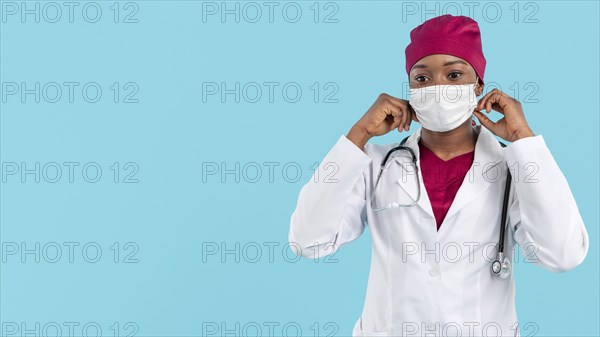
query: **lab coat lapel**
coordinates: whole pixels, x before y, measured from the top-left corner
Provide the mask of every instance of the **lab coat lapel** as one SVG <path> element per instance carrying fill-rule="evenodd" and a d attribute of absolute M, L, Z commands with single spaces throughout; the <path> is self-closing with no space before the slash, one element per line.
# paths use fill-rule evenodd
<path fill-rule="evenodd" d="M 476 125 L 476 130 L 479 134 L 476 144 L 475 150 L 474 161 L 466 175 L 444 219 L 448 219 L 453 215 L 477 197 L 492 184 L 499 182 L 497 175 L 500 174 L 497 167 L 502 156 L 502 148 L 491 132 L 480 125 Z M 421 171 L 420 156 L 418 142 L 421 136 L 422 128 L 418 128 L 407 140 L 404 145 L 412 149 L 417 159 L 419 183 L 421 190 L 421 195 L 417 205 L 433 218 L 434 214 L 432 208 L 429 197 L 425 188 Z M 407 165 L 402 165 L 406 172 L 408 178 L 401 178 L 396 181 L 408 195 L 415 200 L 418 194 L 414 181 L 411 182 L 410 178 L 414 178 L 414 174 Z"/>
<path fill-rule="evenodd" d="M 504 184 L 503 174 L 505 173 L 505 166 L 500 165 L 502 158 L 502 147 L 492 133 L 480 125 L 476 126 L 479 135 L 476 143 L 474 160 L 461 185 L 444 219 L 450 219 L 456 213 L 475 199 L 489 187 L 494 184 L 499 183 Z"/>
<path fill-rule="evenodd" d="M 426 212 L 430 217 L 434 217 L 432 207 L 424 184 L 420 166 L 420 155 L 418 143 L 421 135 L 422 128 L 420 128 L 412 134 L 407 140 L 404 145 L 412 150 L 415 155 L 417 161 L 418 171 L 419 186 L 421 194 L 417 204 L 420 208 Z M 399 178 L 397 182 L 408 195 L 414 200 L 416 200 L 418 193 L 417 186 L 414 181 L 415 177 L 413 170 L 406 165 L 401 165 L 405 170 L 403 177 Z"/>

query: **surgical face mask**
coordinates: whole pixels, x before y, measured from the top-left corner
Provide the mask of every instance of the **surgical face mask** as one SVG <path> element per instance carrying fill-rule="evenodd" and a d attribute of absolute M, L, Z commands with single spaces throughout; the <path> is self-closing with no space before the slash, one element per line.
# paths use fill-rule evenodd
<path fill-rule="evenodd" d="M 409 103 L 413 108 L 420 123 L 423 127 L 431 131 L 442 132 L 453 130 L 459 126 L 472 116 L 473 111 L 477 105 L 477 97 L 475 91 L 477 82 L 473 84 L 459 85 L 437 85 L 418 88 L 410 89 L 410 98 Z"/>

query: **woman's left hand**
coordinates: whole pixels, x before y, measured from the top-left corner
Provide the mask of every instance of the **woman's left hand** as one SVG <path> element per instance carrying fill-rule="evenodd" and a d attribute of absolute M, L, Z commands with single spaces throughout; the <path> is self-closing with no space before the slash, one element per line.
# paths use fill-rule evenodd
<path fill-rule="evenodd" d="M 474 114 L 483 126 L 490 130 L 494 134 L 509 142 L 513 142 L 522 138 L 536 135 L 533 132 L 529 127 L 524 115 L 520 102 L 501 91 L 495 88 L 480 99 L 476 108 Z M 488 114 L 493 110 L 500 112 L 505 116 L 496 122 L 491 120 L 479 110 L 485 109 Z"/>

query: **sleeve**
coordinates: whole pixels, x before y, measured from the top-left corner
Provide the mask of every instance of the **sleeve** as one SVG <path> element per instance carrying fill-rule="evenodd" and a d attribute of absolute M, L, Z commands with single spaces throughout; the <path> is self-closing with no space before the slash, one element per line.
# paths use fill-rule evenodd
<path fill-rule="evenodd" d="M 366 182 L 364 173 L 372 160 L 370 156 L 349 140 L 343 134 L 321 162 L 309 181 L 301 188 L 295 210 L 291 216 L 289 233 L 288 238 L 290 246 L 296 253 L 308 258 L 316 259 L 334 253 L 343 244 L 354 240 L 360 236 L 364 231 L 366 220 Z"/>
<path fill-rule="evenodd" d="M 519 139 L 506 147 L 506 160 L 512 176 L 512 187 L 515 196 L 509 207 L 509 220 L 514 238 L 524 252 L 527 251 L 526 260 L 537 264 L 544 268 L 553 272 L 562 272 L 570 270 L 582 263 L 587 254 L 589 246 L 589 237 L 574 197 L 564 176 L 546 145 L 542 135 Z"/>

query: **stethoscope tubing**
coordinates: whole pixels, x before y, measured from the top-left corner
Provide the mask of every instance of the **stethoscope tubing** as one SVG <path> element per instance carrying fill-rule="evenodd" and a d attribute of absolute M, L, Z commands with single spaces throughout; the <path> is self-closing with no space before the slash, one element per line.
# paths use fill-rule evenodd
<path fill-rule="evenodd" d="M 502 277 L 507 277 L 507 271 L 510 272 L 510 264 L 507 260 L 505 263 L 504 250 L 505 233 L 507 225 L 507 217 L 508 203 L 510 192 L 510 185 L 512 177 L 508 168 L 507 169 L 507 177 L 504 191 L 501 218 L 501 222 L 497 254 L 496 258 L 492 263 L 492 274 Z M 402 145 L 406 139 L 406 137 L 399 146 L 393 148 L 387 153 L 382 161 L 377 177 L 374 189 L 374 191 L 377 187 L 385 166 L 391 154 L 396 151 L 401 150 L 407 150 L 411 155 L 412 162 L 415 168 L 415 173 L 417 177 L 417 182 L 419 185 L 417 199 L 412 204 L 406 205 L 401 205 L 404 207 L 408 207 L 417 204 L 421 194 L 420 181 L 418 174 L 418 167 L 416 157 L 413 150 L 411 148 Z M 495 265 L 500 266 L 505 265 L 506 268 L 494 268 Z M 386 207 L 374 209 L 376 212 L 387 208 Z M 503 148 L 507 146 L 503 143 L 499 142 Z M 371 201 L 372 201 L 374 194 L 372 194 Z M 496 272 L 495 269 L 499 269 Z"/>

